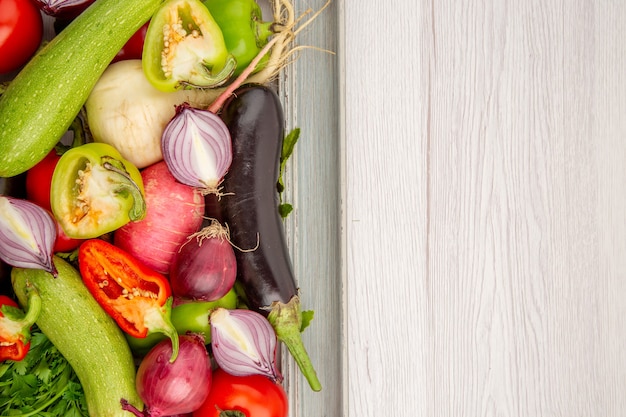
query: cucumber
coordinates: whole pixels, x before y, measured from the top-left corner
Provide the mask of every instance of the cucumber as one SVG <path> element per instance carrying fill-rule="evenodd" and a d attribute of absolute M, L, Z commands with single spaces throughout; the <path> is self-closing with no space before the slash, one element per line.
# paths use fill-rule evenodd
<path fill-rule="evenodd" d="M 11 177 L 24 172 L 39 162 L 57 144 L 79 112 L 96 82 L 114 57 L 127 41 L 143 24 L 149 20 L 164 0 L 99 0 L 92 4 L 34 56 L 17 75 L 0 98 L 0 177 Z"/>
<path fill-rule="evenodd" d="M 53 260 L 58 271 L 58 278 L 42 270 L 17 268 L 13 268 L 11 275 L 13 288 L 21 305 L 25 307 L 29 288 L 34 287 L 41 295 L 42 309 L 36 323 L 40 329 L 58 349 L 75 371 L 83 387 L 90 416 L 107 417 L 128 417 L 128 412 L 122 410 L 120 400 L 125 399 L 140 409 L 144 408 L 143 403 L 138 395 L 135 384 L 136 370 L 132 354 L 124 335 L 113 319 L 103 310 L 84 285 L 79 273 L 73 266 L 57 256 Z"/>

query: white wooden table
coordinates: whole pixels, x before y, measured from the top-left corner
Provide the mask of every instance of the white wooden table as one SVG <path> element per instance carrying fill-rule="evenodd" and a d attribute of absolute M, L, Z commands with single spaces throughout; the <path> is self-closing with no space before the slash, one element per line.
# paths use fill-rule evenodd
<path fill-rule="evenodd" d="M 304 336 L 325 388 L 313 394 L 298 375 L 289 380 L 294 416 L 363 417 L 393 416 L 616 417 L 626 413 L 626 125 L 626 2 L 619 0 L 366 1 L 337 0 L 299 41 L 338 52 L 334 55 L 306 50 L 288 73 L 285 94 L 293 110 L 291 123 L 303 129 L 290 177 L 296 211 L 290 220 L 290 236 L 305 306 L 318 314 Z M 320 8 L 324 0 L 297 1 L 300 8 Z"/>

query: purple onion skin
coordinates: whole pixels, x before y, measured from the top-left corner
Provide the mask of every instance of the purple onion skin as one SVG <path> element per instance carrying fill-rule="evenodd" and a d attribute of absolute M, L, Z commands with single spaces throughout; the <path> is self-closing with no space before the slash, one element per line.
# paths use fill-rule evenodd
<path fill-rule="evenodd" d="M 231 164 L 232 160 L 232 145 L 229 130 L 219 116 L 209 111 L 191 107 L 187 102 L 176 107 L 176 114 L 166 126 L 162 135 L 161 142 L 163 157 L 172 174 L 179 182 L 194 187 L 207 190 L 207 193 L 219 192 L 219 183 Z M 207 172 L 207 158 L 213 159 L 213 172 Z M 198 142 L 193 138 L 201 138 L 203 151 L 198 151 L 196 146 Z M 199 155 L 205 157 L 199 159 Z"/>
<path fill-rule="evenodd" d="M 56 222 L 50 213 L 29 200 L 0 195 L 7 207 L 11 206 L 18 211 L 35 238 L 37 246 L 36 250 L 31 249 L 22 239 L 17 237 L 12 229 L 0 229 L 0 258 L 7 264 L 16 267 L 23 268 L 42 269 L 50 273 L 56 278 L 57 272 L 53 262 L 53 249 L 57 234 Z M 2 216 L 7 214 L 0 212 Z"/>
<path fill-rule="evenodd" d="M 231 244 L 222 237 L 205 237 L 199 241 L 195 239 L 190 240 L 181 246 L 172 263 L 169 276 L 172 291 L 175 297 L 206 301 L 214 301 L 223 297 L 234 285 L 237 271 L 235 254 Z"/>
<path fill-rule="evenodd" d="M 232 375 L 238 376 L 263 375 L 280 384 L 283 378 L 276 364 L 276 353 L 277 339 L 274 329 L 264 316 L 254 311 L 243 309 L 230 310 L 222 308 L 217 308 L 212 312 L 210 317 L 213 355 L 219 367 Z"/>
<path fill-rule="evenodd" d="M 57 1 L 49 0 L 34 0 L 34 3 L 39 7 L 41 11 L 50 16 L 65 19 L 73 19 L 81 13 L 96 0 L 55 0 Z"/>
<path fill-rule="evenodd" d="M 154 346 L 141 362 L 137 371 L 136 384 L 138 393 L 144 402 L 146 407 L 142 413 L 126 407 L 133 407 L 123 403 L 123 408 L 138 415 L 156 417 L 183 415 L 191 413 L 200 407 L 208 396 L 211 387 L 212 377 L 211 363 L 202 336 L 195 334 L 188 334 L 179 336 L 179 352 L 177 358 L 172 364 L 169 360 L 173 351 L 170 339 L 166 339 Z"/>

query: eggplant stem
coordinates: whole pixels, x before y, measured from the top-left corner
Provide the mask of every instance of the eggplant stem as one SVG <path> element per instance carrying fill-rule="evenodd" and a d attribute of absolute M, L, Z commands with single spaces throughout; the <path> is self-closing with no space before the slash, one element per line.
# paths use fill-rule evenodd
<path fill-rule="evenodd" d="M 298 296 L 294 296 L 287 304 L 278 302 L 274 302 L 269 309 L 268 319 L 275 331 L 278 340 L 284 343 L 300 369 L 313 391 L 320 391 L 322 387 L 312 363 L 303 343 L 301 336 L 301 332 L 302 318 L 300 308 L 300 301 Z"/>

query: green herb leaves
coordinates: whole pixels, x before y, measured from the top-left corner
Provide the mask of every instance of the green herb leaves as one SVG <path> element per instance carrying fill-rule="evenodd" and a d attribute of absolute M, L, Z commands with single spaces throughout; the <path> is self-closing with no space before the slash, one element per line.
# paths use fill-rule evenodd
<path fill-rule="evenodd" d="M 88 416 L 87 408 L 82 387 L 76 375 L 68 363 L 58 350 L 41 331 L 34 326 L 31 332 L 31 346 L 29 352 L 22 361 L 6 361 L 0 364 L 0 415 L 57 417 L 55 416 L 76 417 Z"/>
<path fill-rule="evenodd" d="M 292 205 L 288 203 L 283 203 L 282 194 L 285 188 L 283 178 L 283 173 L 288 159 L 293 152 L 296 143 L 300 135 L 300 128 L 294 128 L 284 139 L 281 154 L 279 176 L 277 187 L 280 199 L 279 212 L 282 218 L 285 218 L 293 209 Z"/>

